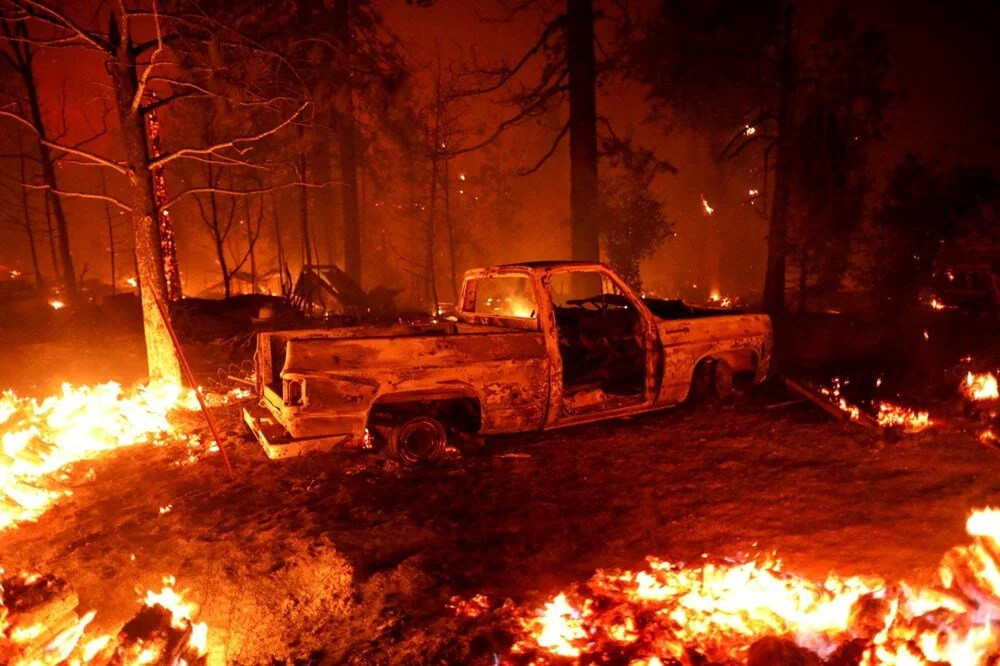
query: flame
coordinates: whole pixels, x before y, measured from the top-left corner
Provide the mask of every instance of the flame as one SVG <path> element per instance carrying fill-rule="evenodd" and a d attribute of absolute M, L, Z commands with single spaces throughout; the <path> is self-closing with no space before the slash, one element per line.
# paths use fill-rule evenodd
<path fill-rule="evenodd" d="M 168 436 L 177 434 L 168 419 L 168 414 L 175 409 L 197 409 L 197 403 L 192 390 L 164 382 L 152 382 L 126 394 L 116 382 L 98 385 L 75 387 L 63 383 L 61 394 L 40 401 L 20 397 L 10 390 L 0 395 L 0 530 L 22 521 L 34 521 L 55 502 L 71 492 L 56 484 L 53 475 L 69 464 L 93 458 L 102 453 L 123 447 L 148 442 L 162 442 Z"/>
<path fill-rule="evenodd" d="M 879 426 L 887 428 L 900 428 L 905 432 L 913 433 L 921 431 L 935 424 L 930 417 L 929 412 L 916 410 L 898 405 L 887 401 L 879 401 L 872 405 L 877 410 L 875 420 Z M 821 387 L 819 391 L 830 399 L 841 410 L 845 412 L 852 421 L 861 421 L 864 415 L 860 407 L 846 400 L 841 393 L 842 386 L 848 383 L 834 377 L 831 388 Z M 881 386 L 882 381 L 880 377 L 876 381 L 876 386 Z"/>
<path fill-rule="evenodd" d="M 919 431 L 931 426 L 933 422 L 926 411 L 918 411 L 900 406 L 887 402 L 879 402 L 877 420 L 879 425 L 883 427 L 900 427 L 909 432 Z"/>
<path fill-rule="evenodd" d="M 56 299 L 49 302 L 50 307 L 51 307 L 55 310 L 61 309 L 65 307 L 65 303 L 60 300 Z"/>
<path fill-rule="evenodd" d="M 714 209 L 707 201 L 703 195 L 701 195 L 701 203 L 704 211 L 707 215 L 711 215 L 714 213 Z"/>
<path fill-rule="evenodd" d="M 1000 398 L 1000 392 L 998 392 L 998 381 L 996 376 L 992 373 L 987 373 L 975 374 L 970 371 L 963 382 L 961 387 L 964 394 L 967 398 L 977 401 L 988 400 L 994 400 Z"/>
<path fill-rule="evenodd" d="M 3 657 L 15 657 L 11 663 L 30 665 L 107 663 L 110 657 L 111 662 L 127 666 L 154 662 L 159 656 L 158 645 L 150 645 L 141 640 L 125 645 L 119 643 L 124 635 L 87 635 L 87 630 L 96 615 L 96 611 L 89 611 L 64 628 L 61 623 L 57 629 L 40 623 L 25 627 L 10 627 L 6 605 L 12 600 L 4 598 L 4 588 L 0 586 L 0 643 L 5 643 L 5 636 L 15 651 L 11 654 L 5 650 Z M 170 613 L 170 626 L 182 632 L 189 632 L 185 649 L 188 655 L 203 657 L 207 651 L 207 624 L 193 620 L 198 611 L 198 606 L 173 589 L 175 582 L 171 575 L 164 579 L 164 586 L 159 592 L 147 591 L 144 602 L 146 606 L 160 606 Z M 11 579 L 18 586 L 26 586 L 38 579 L 39 575 L 23 573 Z M 59 621 L 64 618 L 54 617 L 49 620 Z"/>
<path fill-rule="evenodd" d="M 138 282 L 136 278 L 134 277 L 130 277 L 126 279 L 126 284 L 130 285 L 129 286 L 134 288 L 138 286 Z"/>
<path fill-rule="evenodd" d="M 625 654 L 629 664 L 702 663 L 687 654 L 692 649 L 704 656 L 706 662 L 743 663 L 753 642 L 765 636 L 783 636 L 826 659 L 839 647 L 852 640 L 861 643 L 863 666 L 887 666 L 891 664 L 984 664 L 998 652 L 1000 630 L 1000 509 L 988 508 L 972 512 L 965 527 L 975 543 L 953 549 L 944 555 L 936 585 L 914 588 L 903 583 L 889 585 L 877 578 L 829 576 L 820 583 L 783 571 L 780 560 L 769 558 L 713 563 L 692 567 L 651 558 L 645 571 L 598 571 L 587 583 L 557 594 L 538 611 L 517 614 L 521 635 L 512 651 L 531 656 L 531 663 L 550 663 L 568 658 L 576 663 L 603 663 Z"/>

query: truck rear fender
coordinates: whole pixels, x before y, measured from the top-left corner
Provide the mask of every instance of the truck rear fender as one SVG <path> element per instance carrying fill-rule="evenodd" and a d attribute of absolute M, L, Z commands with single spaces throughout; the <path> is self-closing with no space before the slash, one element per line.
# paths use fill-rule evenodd
<path fill-rule="evenodd" d="M 445 387 L 391 392 L 378 396 L 372 404 L 368 414 L 367 422 L 369 426 L 378 425 L 379 421 L 394 420 L 415 415 L 432 415 L 463 432 L 476 433 L 482 428 L 482 399 L 471 386 L 451 386 Z"/>

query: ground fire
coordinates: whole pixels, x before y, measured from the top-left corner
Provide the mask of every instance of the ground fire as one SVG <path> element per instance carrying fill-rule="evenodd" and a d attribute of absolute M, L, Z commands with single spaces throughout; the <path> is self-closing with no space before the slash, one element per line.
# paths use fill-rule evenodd
<path fill-rule="evenodd" d="M 948 550 L 941 561 L 936 584 L 926 588 L 862 578 L 830 577 L 819 583 L 783 571 L 779 560 L 769 559 L 706 561 L 697 565 L 676 564 L 651 558 L 644 571 L 600 571 L 587 582 L 554 597 L 540 610 L 520 614 L 522 636 L 514 647 L 513 663 L 562 663 L 566 657 L 578 663 L 679 664 L 699 663 L 800 664 L 857 664 L 866 666 L 918 664 L 986 665 L 1000 659 L 1000 509 L 974 510 L 965 525 L 973 543 Z"/>
<path fill-rule="evenodd" d="M 192 390 L 163 382 L 152 382 L 125 393 L 115 382 L 93 386 L 73 387 L 64 383 L 61 393 L 41 400 L 21 398 L 9 390 L 0 394 L 0 425 L 3 429 L 0 439 L 0 530 L 22 521 L 35 520 L 59 499 L 73 494 L 66 483 L 64 471 L 68 466 L 120 448 L 150 442 L 184 441 L 189 449 L 185 460 L 194 461 L 200 455 L 213 449 L 214 445 L 179 431 L 169 418 L 175 410 L 190 411 L 199 409 Z M 229 394 L 209 396 L 209 401 L 217 404 L 249 395 L 245 389 L 235 388 Z"/>

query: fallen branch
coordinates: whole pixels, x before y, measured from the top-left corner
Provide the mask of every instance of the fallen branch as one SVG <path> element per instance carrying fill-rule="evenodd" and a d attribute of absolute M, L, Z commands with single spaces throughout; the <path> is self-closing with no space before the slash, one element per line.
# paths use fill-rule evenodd
<path fill-rule="evenodd" d="M 858 424 L 874 430 L 879 430 L 878 420 L 862 412 L 850 413 L 843 410 L 820 393 L 785 375 L 781 375 L 781 379 L 785 386 L 807 399 L 831 415 L 841 421 Z"/>

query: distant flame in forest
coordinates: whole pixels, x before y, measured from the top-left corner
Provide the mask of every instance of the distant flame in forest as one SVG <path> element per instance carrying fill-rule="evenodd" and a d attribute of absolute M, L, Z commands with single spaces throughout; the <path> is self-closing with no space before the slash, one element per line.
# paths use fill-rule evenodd
<path fill-rule="evenodd" d="M 972 400 L 978 401 L 987 400 L 995 400 L 1000 398 L 1000 391 L 998 391 L 998 381 L 996 376 L 992 373 L 974 373 L 969 371 L 962 385 L 962 390 L 966 397 Z"/>
<path fill-rule="evenodd" d="M 59 310 L 65 307 L 65 303 L 60 300 L 56 299 L 49 302 L 50 307 L 55 310 Z"/>
<path fill-rule="evenodd" d="M 701 195 L 701 203 L 704 211 L 707 215 L 711 215 L 714 213 L 714 209 L 709 203 L 703 195 Z"/>

